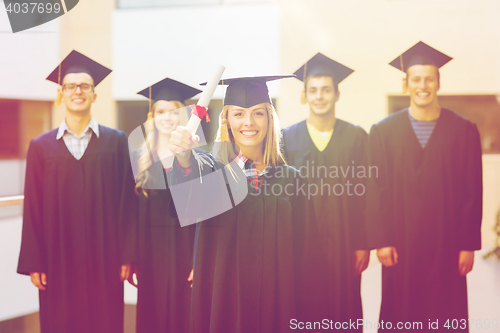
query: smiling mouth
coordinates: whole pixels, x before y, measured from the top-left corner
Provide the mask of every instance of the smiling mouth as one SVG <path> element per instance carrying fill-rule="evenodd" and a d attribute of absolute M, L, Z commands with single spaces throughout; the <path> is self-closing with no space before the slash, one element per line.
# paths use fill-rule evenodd
<path fill-rule="evenodd" d="M 424 92 L 420 92 L 416 94 L 418 97 L 422 98 L 426 98 L 430 96 L 430 93 Z"/>
<path fill-rule="evenodd" d="M 252 131 L 247 130 L 245 131 L 240 131 L 241 134 L 245 137 L 250 138 L 255 136 L 258 132 L 257 130 L 250 130 Z"/>
<path fill-rule="evenodd" d="M 82 99 L 78 98 L 79 99 L 73 99 L 72 102 L 78 103 L 82 103 L 86 100 L 84 99 Z"/>

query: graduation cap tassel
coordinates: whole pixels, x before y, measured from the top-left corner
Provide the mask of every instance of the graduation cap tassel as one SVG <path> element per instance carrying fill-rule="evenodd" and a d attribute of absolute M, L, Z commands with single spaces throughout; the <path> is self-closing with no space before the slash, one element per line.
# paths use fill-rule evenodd
<path fill-rule="evenodd" d="M 301 95 L 301 104 L 307 104 L 306 91 L 306 77 L 307 65 L 307 61 L 304 66 L 303 79 L 304 86 L 304 90 Z"/>
<path fill-rule="evenodd" d="M 407 92 L 407 84 L 406 77 L 403 77 L 402 80 L 402 90 L 403 94 L 406 94 Z M 404 70 L 403 63 L 403 57 L 404 56 L 400 55 L 400 62 L 401 70 L 405 71 Z"/>
<path fill-rule="evenodd" d="M 227 120 L 224 114 L 224 107 L 220 114 L 220 125 L 219 123 L 220 131 L 220 142 L 230 142 L 230 140 L 227 125 Z M 224 106 L 224 96 L 222 99 L 222 105 Z M 221 83 L 224 84 L 224 80 L 221 80 Z"/>
<path fill-rule="evenodd" d="M 62 95 L 60 87 L 57 90 L 57 97 L 55 101 L 56 106 L 57 105 L 60 105 L 62 100 Z"/>
<path fill-rule="evenodd" d="M 151 97 L 152 91 L 151 93 L 152 88 L 150 87 L 149 86 L 149 91 L 148 108 L 148 118 L 152 118 L 151 99 Z"/>
<path fill-rule="evenodd" d="M 149 87 L 149 98 L 148 113 L 146 123 L 146 129 L 150 134 L 153 130 L 153 124 L 152 120 L 153 118 L 152 114 L 151 99 L 151 87 Z"/>
<path fill-rule="evenodd" d="M 58 68 L 58 82 L 59 86 L 57 90 L 57 96 L 55 102 L 56 105 L 60 105 L 62 100 L 61 85 L 61 65 L 59 65 Z"/>
<path fill-rule="evenodd" d="M 303 104 L 307 104 L 306 94 L 304 90 L 301 95 L 301 102 L 300 100 L 301 104 L 305 105 Z"/>
<path fill-rule="evenodd" d="M 230 142 L 230 141 L 227 124 L 227 119 L 225 119 L 224 112 L 224 110 L 223 110 L 220 115 L 220 142 Z"/>

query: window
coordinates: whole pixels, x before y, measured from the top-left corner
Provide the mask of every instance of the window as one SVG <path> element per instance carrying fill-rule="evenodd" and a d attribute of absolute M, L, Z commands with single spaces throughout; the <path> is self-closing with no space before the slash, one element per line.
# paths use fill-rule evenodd
<path fill-rule="evenodd" d="M 17 158 L 21 155 L 20 146 L 20 121 L 19 102 L 12 100 L 0 100 L 0 159 L 12 159 Z"/>
<path fill-rule="evenodd" d="M 24 177 L 25 159 L 30 141 L 50 129 L 52 102 L 17 100 L 4 100 L 0 99 L 0 185 L 0 197 L 16 195 L 22 194 L 24 182 Z"/>

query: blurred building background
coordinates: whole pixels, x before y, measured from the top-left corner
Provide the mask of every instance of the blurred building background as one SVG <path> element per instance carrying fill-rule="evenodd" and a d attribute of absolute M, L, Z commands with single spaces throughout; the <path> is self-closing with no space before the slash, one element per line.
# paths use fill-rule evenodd
<path fill-rule="evenodd" d="M 15 274 L 19 250 L 22 221 L 22 195 L 24 183 L 25 157 L 30 140 L 48 130 L 57 127 L 64 118 L 64 107 L 54 105 L 57 86 L 44 79 L 71 50 L 75 49 L 113 69 L 113 73 L 97 87 L 98 98 L 91 110 L 99 123 L 129 132 L 146 120 L 148 104 L 137 92 L 167 76 L 195 86 L 210 77 L 217 64 L 226 65 L 225 77 L 292 73 L 319 51 L 356 71 L 340 85 L 341 96 L 337 106 L 337 116 L 367 129 L 386 116 L 409 105 L 409 97 L 401 93 L 402 73 L 388 65 L 391 60 L 420 40 L 455 58 L 441 69 L 440 104 L 465 116 L 478 125 L 482 140 L 484 171 L 483 251 L 476 258 L 476 269 L 469 275 L 470 318 L 500 319 L 500 286 L 499 263 L 483 261 L 480 255 L 494 247 L 496 238 L 493 230 L 496 214 L 500 207 L 500 19 L 500 2 L 496 0 L 355 0 L 351 1 L 329 0 L 88 0 L 79 2 L 72 11 L 58 19 L 26 31 L 12 35 L 4 5 L 0 7 L 0 332 L 37 332 L 38 293 L 29 278 Z M 309 109 L 300 103 L 301 81 L 290 79 L 270 83 L 271 96 L 275 101 L 282 125 L 288 126 L 306 118 Z M 364 275 L 363 293 L 366 318 L 377 321 L 380 298 L 379 266 L 373 257 L 370 267 Z M 214 136 L 224 91 L 221 86 L 216 92 L 210 108 L 212 122 L 205 127 L 207 137 Z M 127 332 L 133 332 L 133 307 L 127 307 Z M 126 302 L 133 305 L 136 298 L 135 290 L 127 285 Z"/>

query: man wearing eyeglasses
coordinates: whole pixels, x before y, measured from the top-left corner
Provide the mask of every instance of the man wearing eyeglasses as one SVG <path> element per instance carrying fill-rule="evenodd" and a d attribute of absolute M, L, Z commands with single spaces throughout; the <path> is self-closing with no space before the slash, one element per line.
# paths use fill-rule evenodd
<path fill-rule="evenodd" d="M 78 160 L 82 157 L 94 132 L 97 137 L 99 136 L 99 127 L 94 117 L 91 116 L 90 109 L 92 103 L 96 100 L 97 96 L 94 90 L 93 81 L 91 76 L 85 73 L 71 73 L 66 75 L 63 81 L 62 89 L 64 98 L 63 99 L 67 111 L 65 120 L 60 124 L 56 139 L 60 139 L 62 137 L 71 154 Z M 67 82 L 81 82 L 80 84 L 74 83 L 64 83 Z"/>
<path fill-rule="evenodd" d="M 18 269 L 18 273 L 30 275 L 32 283 L 39 289 L 41 333 L 64 332 L 123 333 L 123 282 L 129 274 L 133 251 L 125 251 L 128 226 L 122 213 L 125 197 L 133 192 L 134 184 L 128 152 L 128 140 L 124 133 L 98 124 L 91 114 L 91 107 L 97 97 L 94 88 L 112 71 L 74 50 L 53 72 L 47 79 L 62 85 L 56 103 L 63 101 L 66 109 L 65 118 L 59 127 L 41 135 L 30 143 L 26 163 L 22 241 Z"/>

